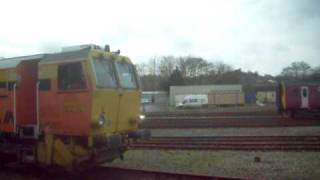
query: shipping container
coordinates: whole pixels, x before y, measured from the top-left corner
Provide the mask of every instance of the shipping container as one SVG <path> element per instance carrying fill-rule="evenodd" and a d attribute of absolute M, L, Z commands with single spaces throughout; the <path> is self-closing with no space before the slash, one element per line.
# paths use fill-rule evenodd
<path fill-rule="evenodd" d="M 274 91 L 258 91 L 256 95 L 256 98 L 258 102 L 265 104 L 272 104 L 276 102 L 276 92 Z"/>
<path fill-rule="evenodd" d="M 245 104 L 255 104 L 256 102 L 256 92 L 247 92 L 249 93 L 245 93 Z"/>
<path fill-rule="evenodd" d="M 244 105 L 244 93 L 240 92 L 230 91 L 213 91 L 208 94 L 208 104 L 211 105 L 223 106 Z"/>

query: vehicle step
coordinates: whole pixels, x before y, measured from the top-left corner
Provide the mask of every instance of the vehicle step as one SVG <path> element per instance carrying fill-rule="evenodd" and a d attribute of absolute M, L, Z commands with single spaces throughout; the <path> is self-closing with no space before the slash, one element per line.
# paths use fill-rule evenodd
<path fill-rule="evenodd" d="M 36 155 L 35 150 L 33 147 L 23 147 L 20 152 L 21 154 L 20 153 L 21 157 L 21 162 L 24 163 L 31 163 L 35 162 L 36 158 L 35 159 Z"/>

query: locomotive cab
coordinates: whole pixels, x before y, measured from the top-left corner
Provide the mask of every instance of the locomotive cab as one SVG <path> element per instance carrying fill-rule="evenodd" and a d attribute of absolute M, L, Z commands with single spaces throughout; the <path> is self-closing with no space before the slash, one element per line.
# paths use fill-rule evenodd
<path fill-rule="evenodd" d="M 112 160 L 119 157 L 126 151 L 131 139 L 144 138 L 148 137 L 148 132 L 137 130 L 139 119 L 140 85 L 138 76 L 134 66 L 129 58 L 91 46 L 81 46 L 81 49 L 74 49 L 59 53 L 16 58 L 17 63 L 2 71 L 0 87 L 1 102 L 0 131 L 1 131 L 0 154 L 4 156 L 10 146 L 14 148 L 13 155 L 15 161 L 26 162 L 32 162 L 47 166 L 56 165 L 69 169 L 79 165 L 97 164 Z M 13 80 L 13 90 L 9 92 L 8 83 Z M 13 71 L 14 78 L 9 79 L 9 70 Z M 21 149 L 28 149 L 22 153 Z M 0 156 L 0 160 L 4 161 Z"/>

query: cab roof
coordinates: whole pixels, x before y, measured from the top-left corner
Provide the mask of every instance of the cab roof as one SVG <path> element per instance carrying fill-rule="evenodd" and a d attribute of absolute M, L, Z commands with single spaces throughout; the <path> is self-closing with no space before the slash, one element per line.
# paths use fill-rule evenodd
<path fill-rule="evenodd" d="M 37 54 L 37 55 L 21 56 L 20 57 L 6 58 L 0 60 L 0 69 L 4 69 L 15 68 L 21 61 L 30 60 L 35 60 L 39 59 L 39 60 L 43 58 L 44 56 L 44 54 Z"/>
<path fill-rule="evenodd" d="M 5 69 L 14 68 L 22 61 L 35 60 L 39 60 L 41 64 L 62 62 L 78 61 L 82 60 L 87 59 L 89 58 L 90 52 L 93 50 L 90 48 L 84 48 L 79 50 L 62 52 L 49 54 L 39 54 L 26 56 L 22 56 L 10 58 L 5 58 L 0 60 L 0 69 Z M 123 59 L 128 62 L 130 62 L 130 60 L 124 56 L 116 55 L 119 57 Z M 112 55 L 113 57 L 113 53 L 109 53 Z"/>
<path fill-rule="evenodd" d="M 40 62 L 41 64 L 44 63 L 51 63 L 55 62 L 68 61 L 68 62 L 73 61 L 83 60 L 88 58 L 90 53 L 91 48 L 87 48 L 85 49 L 84 49 L 73 51 L 62 52 L 58 53 L 50 54 L 46 54 Z"/>

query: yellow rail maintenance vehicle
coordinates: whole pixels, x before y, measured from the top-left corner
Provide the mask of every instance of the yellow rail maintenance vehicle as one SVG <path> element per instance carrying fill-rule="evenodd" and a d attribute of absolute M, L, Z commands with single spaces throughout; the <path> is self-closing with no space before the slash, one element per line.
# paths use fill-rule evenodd
<path fill-rule="evenodd" d="M 120 51 L 110 52 L 108 45 L 103 49 L 95 45 L 82 45 L 65 48 L 62 52 L 51 54 L 42 54 L 4 59 L 0 60 L 0 163 L 5 164 L 11 162 L 37 164 L 41 166 L 57 166 L 68 170 L 72 170 L 78 167 L 83 167 L 95 165 L 121 158 L 132 140 L 150 136 L 149 131 L 138 130 L 138 123 L 144 118 L 140 113 L 140 100 L 141 88 L 136 70 L 129 58 L 121 55 Z"/>

